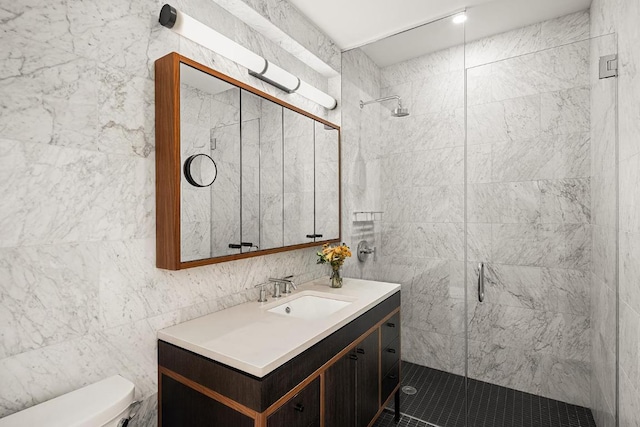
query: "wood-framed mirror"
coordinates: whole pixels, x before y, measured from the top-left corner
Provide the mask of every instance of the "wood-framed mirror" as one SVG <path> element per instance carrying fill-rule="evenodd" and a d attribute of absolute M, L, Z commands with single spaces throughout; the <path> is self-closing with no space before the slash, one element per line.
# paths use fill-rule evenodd
<path fill-rule="evenodd" d="M 340 127 L 177 53 L 171 53 L 155 61 L 156 113 L 156 264 L 158 268 L 175 270 L 315 246 L 321 244 L 341 241 Z"/>

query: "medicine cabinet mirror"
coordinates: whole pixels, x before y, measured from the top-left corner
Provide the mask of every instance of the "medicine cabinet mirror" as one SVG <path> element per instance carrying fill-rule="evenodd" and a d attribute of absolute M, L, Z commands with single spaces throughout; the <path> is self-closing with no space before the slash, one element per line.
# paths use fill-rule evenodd
<path fill-rule="evenodd" d="M 340 241 L 340 128 L 274 97 L 176 53 L 172 53 L 156 61 L 156 159 L 157 267 L 174 270 Z"/>

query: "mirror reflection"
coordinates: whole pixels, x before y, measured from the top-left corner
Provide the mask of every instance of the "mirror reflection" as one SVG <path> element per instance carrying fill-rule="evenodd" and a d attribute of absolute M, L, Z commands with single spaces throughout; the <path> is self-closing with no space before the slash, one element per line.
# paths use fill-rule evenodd
<path fill-rule="evenodd" d="M 314 120 L 288 109 L 284 109 L 283 117 L 284 141 L 284 242 L 285 246 L 313 242 L 315 238 L 314 218 L 315 214 L 314 199 Z"/>
<path fill-rule="evenodd" d="M 316 241 L 332 239 L 338 239 L 340 235 L 340 203 L 339 190 L 340 186 L 339 159 L 339 138 L 337 129 L 316 121 L 314 129 L 315 153 L 315 186 L 314 190 L 316 211 L 315 220 L 315 234 L 321 234 L 321 238 L 316 237 Z"/>
<path fill-rule="evenodd" d="M 191 185 L 184 178 L 181 185 L 181 261 L 187 261 L 238 253 L 235 249 L 229 247 L 229 243 L 240 243 L 240 110 L 240 89 L 228 83 L 181 63 L 180 112 L 181 155 L 183 163 L 189 157 L 199 154 L 206 154 L 217 164 L 217 178 L 211 187 L 199 188 Z"/>

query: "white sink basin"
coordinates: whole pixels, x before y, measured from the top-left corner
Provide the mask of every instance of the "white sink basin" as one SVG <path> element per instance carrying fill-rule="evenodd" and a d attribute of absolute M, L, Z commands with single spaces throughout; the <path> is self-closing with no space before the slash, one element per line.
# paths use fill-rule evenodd
<path fill-rule="evenodd" d="M 295 299 L 288 301 L 268 310 L 269 312 L 301 319 L 316 319 L 328 316 L 351 304 L 351 301 L 345 301 L 313 295 L 304 295 Z"/>

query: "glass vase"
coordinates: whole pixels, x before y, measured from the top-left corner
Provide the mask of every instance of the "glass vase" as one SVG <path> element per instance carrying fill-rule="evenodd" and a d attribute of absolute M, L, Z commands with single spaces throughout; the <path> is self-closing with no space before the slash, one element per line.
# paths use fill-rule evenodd
<path fill-rule="evenodd" d="M 341 288 L 343 283 L 343 279 L 341 273 L 340 266 L 332 266 L 332 270 L 330 278 L 331 282 L 331 287 L 334 288 Z"/>

